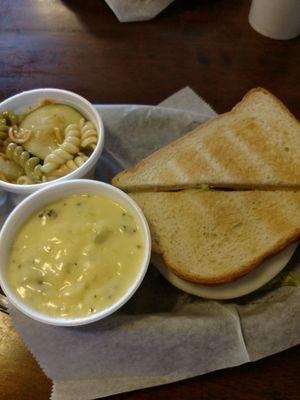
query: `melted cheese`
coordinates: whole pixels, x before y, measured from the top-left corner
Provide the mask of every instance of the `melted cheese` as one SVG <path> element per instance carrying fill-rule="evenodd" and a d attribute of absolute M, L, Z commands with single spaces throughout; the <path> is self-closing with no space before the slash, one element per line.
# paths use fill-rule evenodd
<path fill-rule="evenodd" d="M 53 317 L 73 318 L 82 317 L 111 306 L 124 295 L 135 279 L 140 267 L 144 255 L 143 236 L 140 228 L 134 218 L 128 211 L 108 197 L 97 195 L 72 195 L 48 206 L 30 217 L 17 234 L 13 243 L 10 256 L 8 273 L 9 283 L 27 305 L 36 310 Z"/>

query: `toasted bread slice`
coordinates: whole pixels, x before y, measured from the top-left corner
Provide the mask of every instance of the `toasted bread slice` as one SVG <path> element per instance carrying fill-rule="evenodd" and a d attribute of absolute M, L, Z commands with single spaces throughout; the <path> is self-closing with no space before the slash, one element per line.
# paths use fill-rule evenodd
<path fill-rule="evenodd" d="M 143 211 L 149 223 L 152 239 L 153 251 L 161 255 L 168 268 L 177 275 L 186 280 L 203 284 L 217 284 L 231 281 L 246 274 L 261 264 L 264 259 L 278 252 L 294 241 L 300 238 L 300 191 L 212 191 L 185 190 L 177 192 L 145 192 L 131 193 L 130 195 L 139 205 Z"/>
<path fill-rule="evenodd" d="M 300 188 L 300 123 L 278 99 L 261 87 L 250 91 L 231 111 L 216 118 L 198 127 L 194 130 L 152 154 L 132 168 L 119 173 L 111 182 L 116 186 L 127 191 L 143 191 L 147 190 L 156 191 L 198 187 L 204 185 L 221 188 Z"/>

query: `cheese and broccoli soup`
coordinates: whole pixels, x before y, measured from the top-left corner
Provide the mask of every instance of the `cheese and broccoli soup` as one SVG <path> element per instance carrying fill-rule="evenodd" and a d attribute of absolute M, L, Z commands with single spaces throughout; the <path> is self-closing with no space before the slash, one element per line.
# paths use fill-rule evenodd
<path fill-rule="evenodd" d="M 24 303 L 36 310 L 53 317 L 73 318 L 85 316 L 106 308 L 113 304 L 123 296 L 136 278 L 144 255 L 143 234 L 135 219 L 125 208 L 109 198 L 101 195 L 73 195 L 49 205 L 30 217 L 17 234 L 12 245 L 9 262 L 8 276 L 10 285 L 18 294 Z"/>

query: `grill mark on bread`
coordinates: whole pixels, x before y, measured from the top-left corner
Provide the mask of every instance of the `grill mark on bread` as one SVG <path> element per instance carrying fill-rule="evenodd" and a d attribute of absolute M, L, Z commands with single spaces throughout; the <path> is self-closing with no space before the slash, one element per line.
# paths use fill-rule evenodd
<path fill-rule="evenodd" d="M 168 168 L 167 170 L 162 172 L 163 173 L 158 173 L 158 177 L 161 178 L 166 178 L 167 175 L 169 179 L 170 178 L 178 179 L 179 176 L 183 182 L 189 179 L 189 177 L 187 173 L 185 173 L 184 169 L 180 167 L 180 166 L 177 160 L 175 159 L 171 159 L 168 163 Z"/>
<path fill-rule="evenodd" d="M 249 178 L 249 168 L 251 168 L 251 164 L 249 163 L 249 159 L 242 156 L 238 150 L 233 144 L 232 140 L 225 135 L 224 136 L 223 128 L 214 133 L 215 137 L 213 141 L 209 138 L 204 143 L 208 152 L 215 158 L 222 167 L 223 173 L 225 178 L 224 179 L 228 181 L 228 175 L 234 176 L 233 180 L 240 178 L 248 180 Z M 261 173 L 258 171 L 252 171 L 250 172 L 258 178 L 261 177 Z"/>
<path fill-rule="evenodd" d="M 196 180 L 199 176 L 199 174 L 203 176 L 208 172 L 212 173 L 212 170 L 218 173 L 222 170 L 217 160 L 211 156 L 207 150 L 202 152 L 199 145 L 198 150 L 192 149 L 192 148 L 187 151 L 181 152 L 180 151 L 176 157 L 177 168 L 185 172 L 185 182 L 189 182 L 193 179 L 195 179 L 195 183 L 197 182 Z M 195 166 L 192 171 L 187 167 L 187 162 L 192 159 Z"/>
<path fill-rule="evenodd" d="M 260 158 L 264 160 L 265 166 L 271 167 L 274 172 L 274 176 L 279 180 L 288 180 L 292 183 L 295 183 L 300 180 L 300 167 L 299 160 L 293 160 L 285 148 L 290 148 L 294 145 L 288 142 L 282 143 L 282 148 L 280 149 L 278 143 L 276 146 L 268 139 L 268 135 L 274 135 L 277 130 L 277 127 L 270 125 L 268 133 L 266 132 L 265 124 L 258 125 L 257 121 L 250 119 L 245 121 L 241 127 L 241 123 L 235 125 L 236 136 L 250 148 L 252 153 L 258 154 Z M 299 149 L 300 147 L 300 131 L 299 133 Z M 298 168 L 296 168 L 294 163 L 298 164 Z M 299 156 L 300 158 L 300 151 Z"/>
<path fill-rule="evenodd" d="M 159 234 L 161 255 L 169 269 L 182 278 L 193 282 L 205 284 L 212 284 L 228 282 L 246 274 L 256 267 L 266 258 L 278 252 L 300 237 L 299 218 L 300 192 L 288 192 L 284 191 L 270 192 L 255 191 L 243 192 L 202 192 L 195 190 L 186 190 L 181 192 L 171 193 L 136 193 L 133 197 L 141 207 L 150 223 L 150 228 L 155 225 L 155 231 L 151 231 L 154 237 Z M 281 225 L 284 218 L 281 214 L 275 217 L 274 224 L 269 225 L 269 218 L 265 218 L 265 214 L 269 215 L 269 208 L 274 215 L 274 210 L 284 210 L 286 219 L 290 222 L 283 226 Z M 270 225 L 274 231 L 269 233 Z M 248 203 L 245 199 L 250 199 Z"/>
<path fill-rule="evenodd" d="M 270 177 L 274 177 L 274 171 L 272 167 L 266 163 L 263 157 L 255 152 L 251 148 L 248 143 L 243 140 L 243 137 L 239 137 L 236 127 L 233 126 L 232 129 L 224 129 L 223 132 L 227 139 L 232 144 L 232 148 L 236 149 L 239 155 L 239 161 L 241 158 L 246 160 L 249 166 L 248 173 L 249 176 L 249 168 L 251 172 L 254 176 L 254 172 L 255 170 L 255 176 L 252 177 L 258 179 L 262 178 L 262 172 L 267 173 Z"/>
<path fill-rule="evenodd" d="M 277 203 L 276 205 L 276 192 L 261 192 L 260 204 L 257 204 L 257 200 L 255 196 L 255 192 L 249 191 L 248 196 L 244 196 L 243 203 L 244 213 L 247 210 L 251 212 L 253 219 L 257 220 L 258 224 L 261 220 L 263 223 L 262 227 L 264 230 L 265 235 L 271 238 L 279 231 L 285 232 L 289 230 L 290 220 L 287 220 L 286 215 L 290 211 L 289 207 L 285 207 L 283 213 L 283 209 L 279 208 Z M 265 203 L 269 204 L 266 208 L 264 204 Z M 288 193 L 286 195 L 288 198 Z M 300 202 L 300 195 L 299 200 Z"/>

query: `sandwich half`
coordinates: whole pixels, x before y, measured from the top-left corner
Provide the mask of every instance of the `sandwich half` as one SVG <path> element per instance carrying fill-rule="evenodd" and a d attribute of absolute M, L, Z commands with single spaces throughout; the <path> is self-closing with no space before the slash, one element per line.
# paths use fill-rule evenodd
<path fill-rule="evenodd" d="M 166 265 L 173 273 L 186 280 L 203 284 L 217 284 L 232 281 L 246 274 L 258 266 L 267 258 L 278 252 L 300 238 L 300 191 L 217 191 L 183 190 L 176 192 L 145 192 L 131 193 L 130 195 L 140 206 L 148 221 L 152 237 L 152 250 L 156 253 L 161 255 Z"/>
<path fill-rule="evenodd" d="M 300 123 L 280 101 L 266 90 L 259 88 L 251 90 L 230 112 L 219 116 L 157 151 L 130 169 L 124 171 L 115 176 L 112 182 L 115 186 L 127 191 L 167 191 L 188 188 L 200 187 L 206 185 L 210 187 L 239 189 L 243 188 L 276 189 L 281 188 L 300 189 Z"/>

